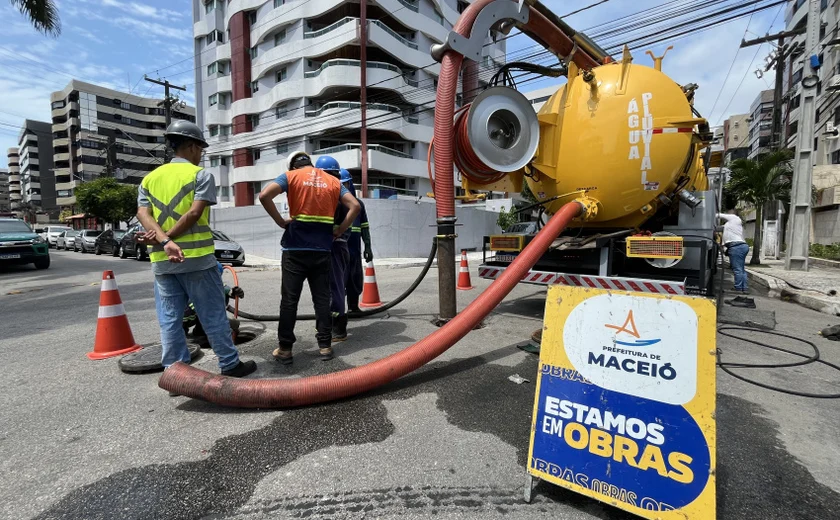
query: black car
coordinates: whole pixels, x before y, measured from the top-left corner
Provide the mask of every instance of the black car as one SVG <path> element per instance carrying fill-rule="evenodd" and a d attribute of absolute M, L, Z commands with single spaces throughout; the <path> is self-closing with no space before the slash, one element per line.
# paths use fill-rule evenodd
<path fill-rule="evenodd" d="M 115 230 L 111 229 L 103 232 L 96 239 L 94 246 L 94 254 L 99 255 L 102 253 L 109 253 L 113 256 L 118 256 L 120 251 L 120 242 L 126 233 L 126 230 Z"/>
<path fill-rule="evenodd" d="M 147 246 L 137 242 L 137 234 L 145 233 L 146 231 L 140 224 L 136 224 L 127 230 L 120 241 L 119 248 L 119 256 L 124 259 L 130 256 L 134 257 L 136 260 L 141 261 L 148 258 Z"/>

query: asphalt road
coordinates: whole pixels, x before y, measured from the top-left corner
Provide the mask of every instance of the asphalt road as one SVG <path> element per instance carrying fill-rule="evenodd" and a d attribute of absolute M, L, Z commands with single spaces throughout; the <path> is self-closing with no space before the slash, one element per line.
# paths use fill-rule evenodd
<path fill-rule="evenodd" d="M 337 403 L 284 411 L 226 409 L 181 397 L 171 398 L 157 387 L 158 374 L 126 375 L 118 370 L 116 360 L 90 361 L 83 355 L 92 348 L 102 270 L 114 269 L 136 340 L 148 344 L 158 339 L 149 263 L 53 251 L 53 266 L 46 272 L 27 267 L 0 269 L 0 354 L 5 361 L 0 398 L 0 518 L 173 518 L 400 518 L 630 519 L 624 512 L 543 483 L 531 505 L 521 502 L 538 359 L 515 348 L 543 323 L 544 290 L 519 285 L 484 324 L 441 357 L 415 373 L 372 393 Z M 718 372 L 718 518 L 736 520 L 840 519 L 840 403 L 836 400 L 805 399 L 767 391 Z M 337 347 L 337 359 L 329 363 L 318 361 L 312 322 L 299 323 L 294 367 L 280 367 L 271 360 L 277 326 L 245 325 L 260 335 L 240 348 L 244 358 L 258 361 L 257 377 L 298 377 L 360 365 L 399 350 L 436 330 L 431 323 L 437 303 L 434 269 L 415 294 L 388 315 L 351 323 L 349 340 Z M 840 345 L 818 337 L 817 330 L 838 320 L 758 295 L 758 308 L 775 311 L 779 331 L 808 338 L 819 346 L 825 359 L 840 363 Z M 840 374 L 810 366 L 750 374 L 767 383 L 809 391 L 840 391 Z M 247 293 L 241 308 L 252 312 L 275 313 L 279 302 L 279 271 L 242 270 L 239 281 Z M 720 337 L 717 345 L 729 359 L 755 362 L 786 361 L 781 355 Z M 396 295 L 414 279 L 420 269 L 379 269 L 377 275 L 384 300 Z M 460 309 L 488 285 L 472 276 L 477 290 L 458 293 Z M 195 363 L 204 370 L 217 370 L 215 357 L 209 352 Z M 533 381 L 517 386 L 507 378 L 515 373 Z M 300 311 L 310 312 L 306 296 Z"/>

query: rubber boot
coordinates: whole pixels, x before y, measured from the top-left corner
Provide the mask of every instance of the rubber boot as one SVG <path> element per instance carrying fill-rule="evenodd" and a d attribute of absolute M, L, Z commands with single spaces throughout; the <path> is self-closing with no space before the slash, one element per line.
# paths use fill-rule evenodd
<path fill-rule="evenodd" d="M 348 319 L 346 315 L 336 316 L 333 320 L 332 335 L 332 341 L 333 343 L 346 341 L 347 337 L 347 329 Z"/>

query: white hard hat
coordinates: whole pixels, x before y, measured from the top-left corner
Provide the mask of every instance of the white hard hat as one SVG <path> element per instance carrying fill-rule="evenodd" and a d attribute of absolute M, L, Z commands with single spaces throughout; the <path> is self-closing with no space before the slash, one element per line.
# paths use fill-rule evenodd
<path fill-rule="evenodd" d="M 287 160 L 287 170 L 292 171 L 292 165 L 296 157 L 301 156 L 305 156 L 311 159 L 308 153 L 302 150 L 298 150 L 293 152 L 288 155 Z"/>

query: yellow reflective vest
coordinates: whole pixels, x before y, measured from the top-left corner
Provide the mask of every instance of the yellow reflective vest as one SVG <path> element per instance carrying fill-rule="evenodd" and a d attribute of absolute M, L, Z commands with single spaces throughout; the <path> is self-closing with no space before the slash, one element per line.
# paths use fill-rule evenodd
<path fill-rule="evenodd" d="M 147 175 L 141 183 L 148 194 L 152 207 L 153 216 L 164 232 L 171 230 L 184 213 L 190 209 L 194 201 L 197 174 L 203 168 L 186 162 L 179 162 L 162 165 Z M 209 225 L 209 216 L 210 208 L 206 207 L 197 222 L 186 232 L 173 240 L 182 250 L 185 258 L 197 258 L 214 254 L 215 250 L 213 237 Z M 168 261 L 164 248 L 158 245 L 153 247 L 149 257 L 152 262 Z"/>

